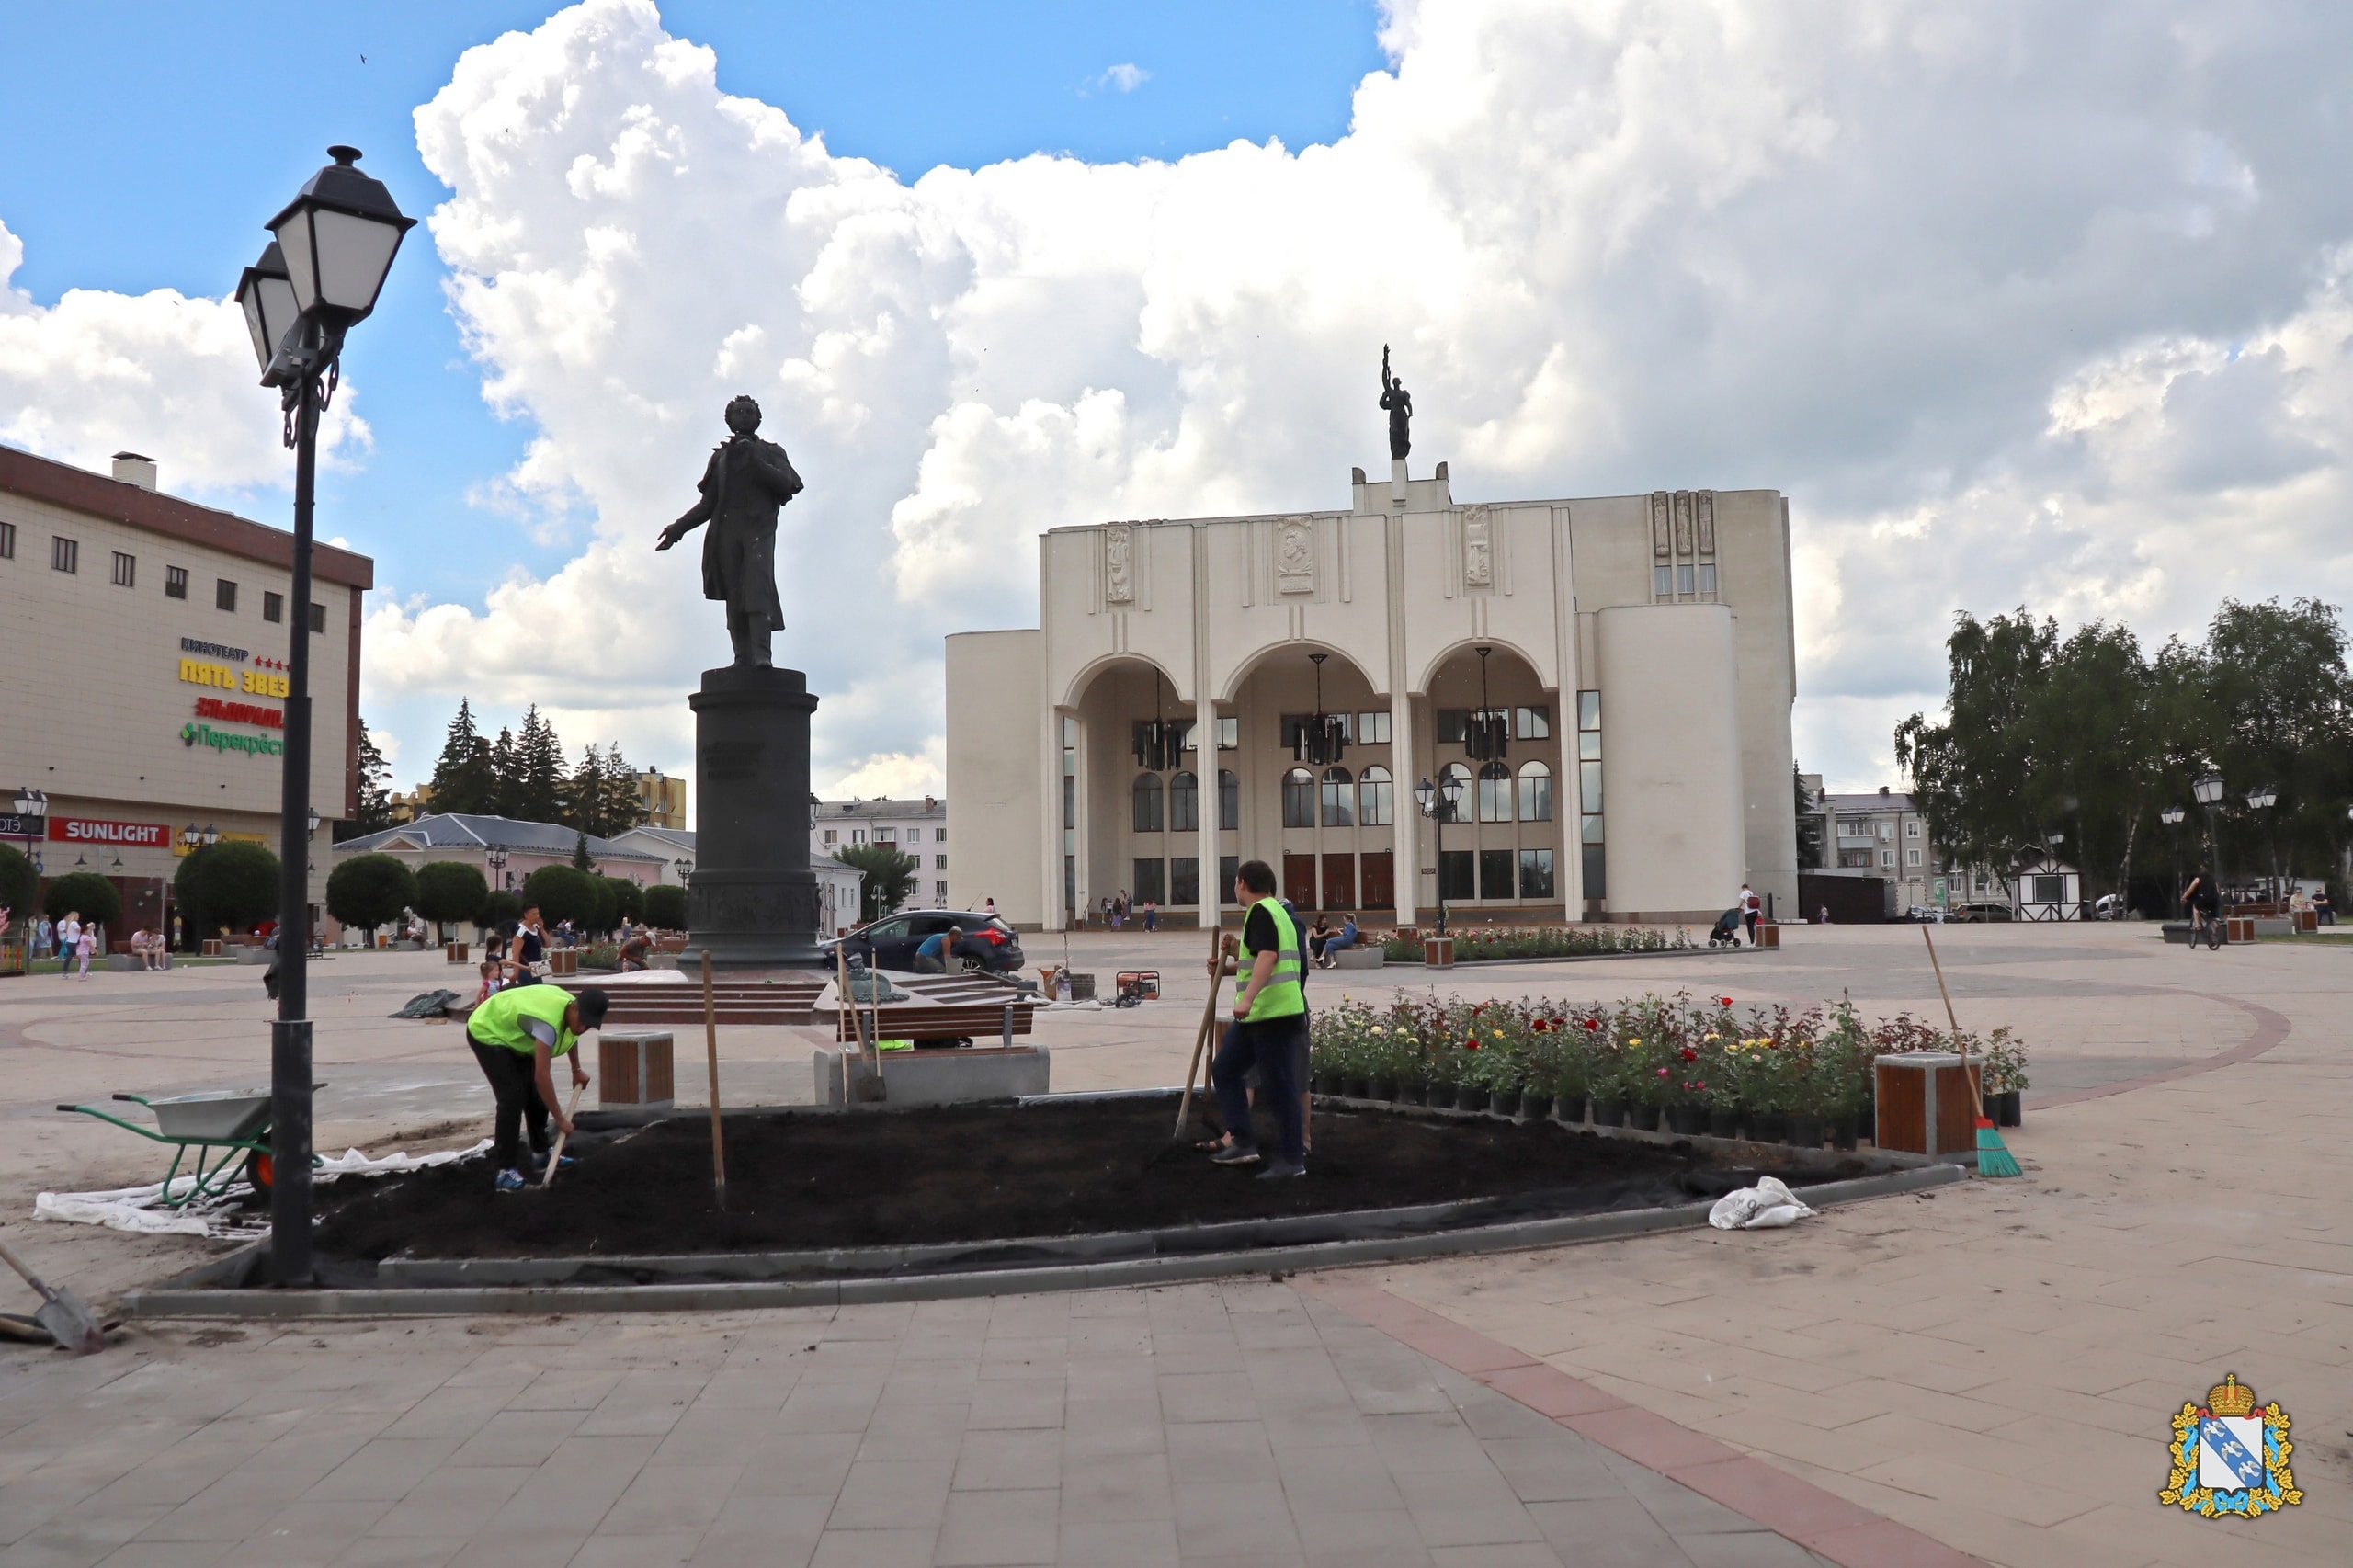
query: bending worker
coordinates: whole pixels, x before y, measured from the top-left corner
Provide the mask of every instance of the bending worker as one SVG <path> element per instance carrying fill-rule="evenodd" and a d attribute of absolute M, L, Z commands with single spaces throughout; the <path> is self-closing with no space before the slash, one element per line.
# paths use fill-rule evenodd
<path fill-rule="evenodd" d="M 948 972 L 948 965 L 955 960 L 963 938 L 963 932 L 960 926 L 950 926 L 946 931 L 933 934 L 919 944 L 913 960 L 914 973 L 942 974 Z"/>
<path fill-rule="evenodd" d="M 1233 1013 L 1235 1023 L 1219 1050 L 1213 1069 L 1222 1116 L 1233 1142 L 1211 1155 L 1213 1164 L 1244 1165 L 1260 1161 L 1245 1076 L 1254 1065 L 1259 1072 L 1263 1103 L 1270 1102 L 1282 1140 L 1279 1158 L 1259 1173 L 1259 1180 L 1305 1176 L 1302 1077 L 1308 1056 L 1300 931 L 1277 897 L 1275 874 L 1266 861 L 1254 859 L 1241 865 L 1235 878 L 1235 902 L 1247 909 L 1240 938 L 1237 994 Z M 1226 936 L 1221 946 L 1230 951 L 1235 938 Z"/>
<path fill-rule="evenodd" d="M 572 1134 L 573 1123 L 560 1105 L 553 1081 L 553 1059 L 569 1057 L 574 1088 L 585 1088 L 591 1077 L 579 1062 L 576 1048 L 584 1032 L 600 1027 L 608 1008 L 608 997 L 603 990 L 586 987 L 575 995 L 551 984 L 527 984 L 496 991 L 472 1011 L 467 1023 L 468 1040 L 495 1096 L 494 1148 L 495 1187 L 500 1192 L 519 1191 L 526 1184 L 522 1131 L 527 1123 L 531 1170 L 544 1169 L 550 1141 L 546 1126 L 551 1118 L 563 1134 Z"/>

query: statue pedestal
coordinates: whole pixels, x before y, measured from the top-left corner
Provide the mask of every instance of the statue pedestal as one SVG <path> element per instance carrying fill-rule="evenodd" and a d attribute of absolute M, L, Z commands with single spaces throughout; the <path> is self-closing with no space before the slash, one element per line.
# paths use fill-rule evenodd
<path fill-rule="evenodd" d="M 697 718 L 696 775 L 697 846 L 688 893 L 688 938 L 681 966 L 694 971 L 707 950 L 715 968 L 817 967 L 824 962 L 818 945 L 819 897 L 809 853 L 810 717 L 817 703 L 797 670 L 731 666 L 704 672 L 700 688 L 689 700 Z"/>
<path fill-rule="evenodd" d="M 1409 487 L 1406 459 L 1393 458 L 1392 463 L 1392 506 L 1393 509 L 1403 510 L 1408 506 Z"/>

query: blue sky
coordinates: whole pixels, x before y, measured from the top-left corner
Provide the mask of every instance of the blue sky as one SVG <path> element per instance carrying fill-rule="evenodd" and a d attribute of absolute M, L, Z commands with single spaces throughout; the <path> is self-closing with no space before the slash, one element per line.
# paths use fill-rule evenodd
<path fill-rule="evenodd" d="M 679 697 L 724 643 L 687 566 L 650 551 L 652 531 L 684 506 L 728 395 L 755 390 L 811 484 L 784 524 L 785 658 L 809 670 L 820 787 L 922 792 L 941 778 L 944 632 L 1031 623 L 1041 527 L 1339 504 L 1348 466 L 1381 460 L 1370 375 L 1389 341 L 1416 397 L 1415 456 L 1447 460 L 1464 501 L 1770 486 L 1791 502 L 1798 653 L 1797 755 L 1843 790 L 1893 782 L 1893 727 L 1944 699 L 1943 640 L 1955 614 L 2015 608 L 2197 637 L 2223 596 L 2353 595 L 2353 10 L 2339 0 L 1291 0 L 1271 5 L 632 4 L 46 5 L 0 0 L 0 261 L 24 251 L 0 302 L 0 437 L 86 463 L 131 444 L 162 458 L 166 486 L 281 520 L 284 460 L 224 311 L 148 292 L 222 293 L 329 142 L 354 142 L 412 212 L 448 217 L 413 238 L 346 369 L 374 445 L 323 475 L 322 528 L 377 558 L 363 702 L 415 779 L 461 694 L 508 722 L 526 696 L 553 711 L 567 745 L 620 740 L 631 760 L 683 768 L 691 734 Z"/>
<path fill-rule="evenodd" d="M 357 145 L 410 214 L 422 218 L 449 194 L 419 162 L 411 114 L 443 86 L 464 49 L 540 23 L 556 6 L 501 0 L 222 5 L 0 3 L 0 57 L 10 61 L 0 116 L 0 218 L 26 248 L 13 284 L 47 306 L 67 289 L 222 294 L 259 248 L 269 218 L 338 141 Z M 872 1 L 790 5 L 672 0 L 662 12 L 672 33 L 717 49 L 721 88 L 779 105 L 836 153 L 872 158 L 910 180 L 940 163 L 966 168 L 1043 150 L 1097 162 L 1177 156 L 1241 138 L 1301 145 L 1343 133 L 1357 80 L 1383 65 L 1370 0 L 986 5 Z M 346 365 L 376 447 L 360 469 L 322 474 L 321 534 L 347 536 L 402 592 L 479 602 L 483 585 L 517 565 L 543 575 L 573 552 L 469 506 L 468 494 L 514 465 L 532 432 L 490 415 L 441 293 L 447 273 L 422 228 L 406 244 L 376 318 L 354 342 Z M 278 522 L 287 505 L 282 491 L 263 489 L 200 496 Z"/>

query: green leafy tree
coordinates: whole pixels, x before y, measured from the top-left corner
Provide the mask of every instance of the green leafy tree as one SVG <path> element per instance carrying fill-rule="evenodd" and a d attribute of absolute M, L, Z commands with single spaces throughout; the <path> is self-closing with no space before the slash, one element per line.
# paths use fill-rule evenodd
<path fill-rule="evenodd" d="M 614 930 L 619 919 L 619 899 L 611 879 L 594 875 L 588 879 L 595 893 L 596 902 L 594 913 L 582 924 L 587 930 L 599 933 Z"/>
<path fill-rule="evenodd" d="M 21 936 L 23 924 L 35 918 L 39 875 L 28 858 L 12 846 L 0 844 L 0 907 L 10 911 L 10 935 Z"/>
<path fill-rule="evenodd" d="M 435 812 L 481 814 L 494 811 L 498 785 L 490 746 L 478 733 L 468 699 L 461 699 L 460 709 L 448 728 L 443 747 L 430 780 Z"/>
<path fill-rule="evenodd" d="M 1793 765 L 1792 778 L 1796 845 L 1795 865 L 1802 869 L 1820 869 L 1826 864 L 1825 821 L 1814 798 Z"/>
<path fill-rule="evenodd" d="M 2347 752 L 2353 742 L 2353 698 L 2346 666 L 2347 636 L 2335 607 L 2306 597 L 2283 607 L 2276 598 L 2257 605 L 2225 599 L 2210 624 L 2204 660 L 2214 727 L 2212 757 L 2230 786 L 2232 807 L 2224 821 L 2236 826 L 2225 871 L 2234 882 L 2254 875 L 2292 873 L 2306 865 L 2329 865 L 2342 841 L 2348 780 L 2353 780 Z M 2246 792 L 2262 785 L 2275 789 L 2278 805 L 2268 814 L 2244 807 Z"/>
<path fill-rule="evenodd" d="M 510 921 L 518 920 L 525 906 L 516 892 L 502 890 L 495 890 L 489 892 L 476 919 L 479 926 L 485 930 L 494 930 Z"/>
<path fill-rule="evenodd" d="M 120 900 L 113 885 L 105 877 L 87 871 L 69 873 L 51 881 L 43 903 L 43 909 L 52 920 L 61 919 L 68 913 L 77 913 L 84 924 L 112 926 L 120 915 Z"/>
<path fill-rule="evenodd" d="M 472 864 L 456 861 L 432 861 L 422 866 L 415 871 L 415 894 L 413 905 L 418 915 L 440 926 L 478 920 L 491 892 L 480 869 Z"/>
<path fill-rule="evenodd" d="M 278 857 L 261 844 L 233 841 L 215 844 L 196 850 L 182 862 L 174 879 L 177 903 L 190 913 L 189 926 L 200 933 L 250 930 L 278 913 L 280 863 Z"/>
<path fill-rule="evenodd" d="M 567 864 L 542 867 L 528 876 L 520 893 L 524 907 L 539 906 L 544 920 L 551 926 L 567 920 L 585 925 L 595 917 L 598 906 L 595 878 Z"/>
<path fill-rule="evenodd" d="M 644 918 L 650 926 L 665 930 L 684 930 L 687 926 L 687 907 L 686 888 L 673 884 L 657 884 L 644 890 Z"/>
<path fill-rule="evenodd" d="M 1935 725 L 1916 712 L 1899 724 L 1894 735 L 1896 762 L 1911 773 L 1914 793 L 1929 823 L 1932 840 L 1958 865 L 1984 865 L 2001 878 L 2006 890 L 2029 846 L 2040 843 L 2036 802 L 2029 780 L 2032 730 L 2029 712 L 2059 641 L 2055 621 L 2039 623 L 2021 607 L 2016 616 L 1995 616 L 1983 623 L 1963 612 L 1948 640 L 1949 687 L 1946 722 Z"/>
<path fill-rule="evenodd" d="M 834 851 L 835 858 L 865 873 L 861 890 L 861 918 L 866 921 L 876 920 L 904 905 L 916 886 L 919 861 L 890 844 L 852 845 Z"/>
<path fill-rule="evenodd" d="M 344 925 L 371 934 L 379 927 L 397 923 L 404 911 L 415 907 L 418 892 L 416 877 L 404 861 L 387 854 L 365 854 L 348 857 L 329 874 L 326 892 L 328 913 Z"/>

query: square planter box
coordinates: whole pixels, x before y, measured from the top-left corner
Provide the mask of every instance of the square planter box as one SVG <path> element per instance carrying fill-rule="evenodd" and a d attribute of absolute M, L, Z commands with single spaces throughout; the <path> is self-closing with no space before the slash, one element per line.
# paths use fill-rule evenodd
<path fill-rule="evenodd" d="M 1757 947 L 1766 949 L 1778 949 L 1780 946 L 1778 925 L 1773 923 L 1760 923 L 1757 933 Z"/>
<path fill-rule="evenodd" d="M 453 964 L 464 964 L 469 962 L 471 944 L 463 941 L 449 941 L 443 944 L 447 961 Z"/>
<path fill-rule="evenodd" d="M 1963 1059 L 1956 1053 L 1916 1052 L 1879 1055 L 1874 1063 L 1876 1111 L 1873 1141 L 1880 1149 L 1935 1156 L 1975 1152 L 1975 1124 L 1979 1108 Z"/>
<path fill-rule="evenodd" d="M 671 1031 L 598 1031 L 598 1094 L 600 1107 L 671 1108 L 675 1098 L 674 1037 Z"/>
<path fill-rule="evenodd" d="M 578 971 L 579 949 L 549 949 L 546 955 L 551 977 L 564 976 L 575 976 Z"/>
<path fill-rule="evenodd" d="M 1425 937 L 1422 941 L 1425 966 L 1429 967 L 1451 967 L 1454 963 L 1454 939 L 1450 937 Z"/>

